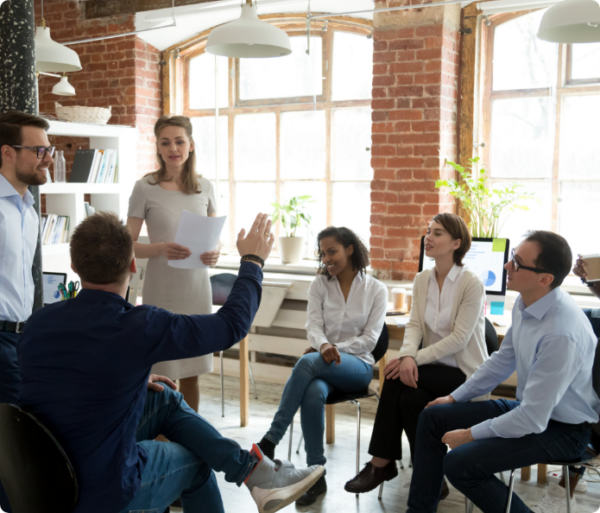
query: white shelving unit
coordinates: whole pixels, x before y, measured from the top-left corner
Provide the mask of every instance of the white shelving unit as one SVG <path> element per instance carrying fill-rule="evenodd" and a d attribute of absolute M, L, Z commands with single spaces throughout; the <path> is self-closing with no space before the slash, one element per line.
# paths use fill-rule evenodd
<path fill-rule="evenodd" d="M 77 225 L 85 218 L 84 195 L 91 194 L 91 205 L 98 211 L 113 211 L 122 219 L 126 218 L 128 202 L 135 180 L 137 150 L 137 129 L 111 125 L 97 125 L 51 121 L 48 135 L 81 137 L 90 138 L 90 149 L 115 149 L 118 153 L 118 171 L 117 176 L 118 184 L 68 183 L 49 183 L 40 187 L 40 194 L 46 194 L 46 212 L 51 214 L 70 216 L 69 239 Z M 42 250 L 43 257 L 69 256 L 69 243 L 53 245 L 43 245 Z M 50 257 L 52 267 L 56 267 L 56 260 Z M 54 271 L 48 267 L 44 261 L 44 270 Z"/>

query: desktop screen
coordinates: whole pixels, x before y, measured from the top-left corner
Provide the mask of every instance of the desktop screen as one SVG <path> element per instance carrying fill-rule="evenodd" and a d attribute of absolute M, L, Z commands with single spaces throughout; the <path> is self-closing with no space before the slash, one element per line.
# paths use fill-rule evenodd
<path fill-rule="evenodd" d="M 481 276 L 485 286 L 486 294 L 495 295 L 505 295 L 506 291 L 506 271 L 503 266 L 508 262 L 509 248 L 509 240 L 502 238 L 473 238 L 469 252 L 464 257 L 463 262 L 467 267 Z M 433 268 L 435 264 L 434 260 L 425 256 L 424 249 L 424 236 L 421 240 L 419 271 Z"/>
<path fill-rule="evenodd" d="M 59 284 L 66 285 L 67 273 L 61 273 L 43 272 L 43 301 L 45 306 L 61 300 L 61 296 L 58 287 Z"/>

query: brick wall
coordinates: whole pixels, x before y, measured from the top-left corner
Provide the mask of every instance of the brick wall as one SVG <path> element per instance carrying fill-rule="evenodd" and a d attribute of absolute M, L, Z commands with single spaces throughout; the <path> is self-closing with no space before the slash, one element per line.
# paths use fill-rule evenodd
<path fill-rule="evenodd" d="M 69 82 L 76 88 L 76 95 L 72 97 L 57 96 L 50 92 L 58 79 L 42 75 L 39 84 L 40 113 L 55 115 L 55 101 L 66 106 L 78 105 L 94 107 L 112 107 L 112 115 L 109 124 L 117 124 L 137 127 L 140 133 L 137 152 L 138 168 L 132 171 L 139 177 L 155 169 L 155 145 L 152 130 L 155 121 L 162 113 L 160 53 L 157 49 L 134 36 L 118 38 L 70 46 L 79 54 L 83 70 L 68 74 Z M 88 20 L 84 19 L 82 10 L 83 2 L 56 0 L 45 0 L 44 5 L 44 17 L 55 41 L 63 42 L 135 31 L 134 16 L 128 15 Z M 41 18 L 40 5 L 36 3 L 36 22 Z"/>
<path fill-rule="evenodd" d="M 419 242 L 432 216 L 440 212 L 453 212 L 455 208 L 454 200 L 446 194 L 437 191 L 434 186 L 436 178 L 452 176 L 451 168 L 444 165 L 445 158 L 452 160 L 456 155 L 456 125 L 460 6 L 450 6 L 376 15 L 374 22 L 374 55 L 372 149 L 372 166 L 374 170 L 374 179 L 372 183 L 371 247 L 372 265 L 380 279 L 412 280 L 418 270 Z M 378 2 L 376 7 L 384 7 L 386 2 Z"/>

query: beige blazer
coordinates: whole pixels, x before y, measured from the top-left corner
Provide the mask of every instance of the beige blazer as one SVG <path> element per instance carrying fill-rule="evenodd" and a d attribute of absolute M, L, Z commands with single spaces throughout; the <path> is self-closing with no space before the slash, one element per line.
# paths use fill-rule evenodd
<path fill-rule="evenodd" d="M 455 296 L 451 314 L 451 334 L 434 344 L 429 344 L 429 331 L 424 320 L 429 277 L 432 270 L 424 270 L 416 276 L 413 285 L 413 297 L 410 318 L 405 330 L 404 341 L 399 353 L 399 358 L 406 356 L 413 356 L 418 366 L 435 362 L 448 355 L 454 355 L 458 366 L 468 379 L 488 357 L 485 339 L 485 290 L 482 281 L 478 275 L 467 267 Z M 423 349 L 418 348 L 423 340 Z"/>

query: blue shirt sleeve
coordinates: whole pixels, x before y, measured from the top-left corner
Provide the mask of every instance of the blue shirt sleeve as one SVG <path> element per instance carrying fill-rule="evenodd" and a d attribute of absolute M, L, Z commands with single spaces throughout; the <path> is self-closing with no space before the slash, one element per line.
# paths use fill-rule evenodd
<path fill-rule="evenodd" d="M 238 276 L 225 303 L 215 314 L 201 315 L 183 315 L 173 314 L 165 310 L 150 308 L 146 311 L 144 321 L 145 326 L 146 344 L 150 341 L 154 341 L 154 347 L 150 348 L 146 345 L 145 353 L 150 359 L 150 364 L 162 361 L 166 361 L 200 356 L 227 349 L 236 344 L 246 336 L 260 304 L 261 298 L 263 273 L 259 266 L 250 262 L 242 262 Z"/>
<path fill-rule="evenodd" d="M 499 417 L 485 421 L 471 428 L 471 432 L 474 440 L 494 437 L 511 438 L 517 438 L 530 434 L 541 433 L 546 429 L 554 409 L 560 401 L 583 365 L 583 358 L 575 339 L 566 335 L 552 335 L 542 336 L 538 345 L 535 361 L 530 371 L 521 401 L 518 407 Z"/>
<path fill-rule="evenodd" d="M 499 350 L 493 353 L 461 387 L 450 394 L 458 402 L 466 402 L 474 398 L 487 394 L 513 374 L 516 369 L 516 361 L 511 326 L 503 340 Z"/>

